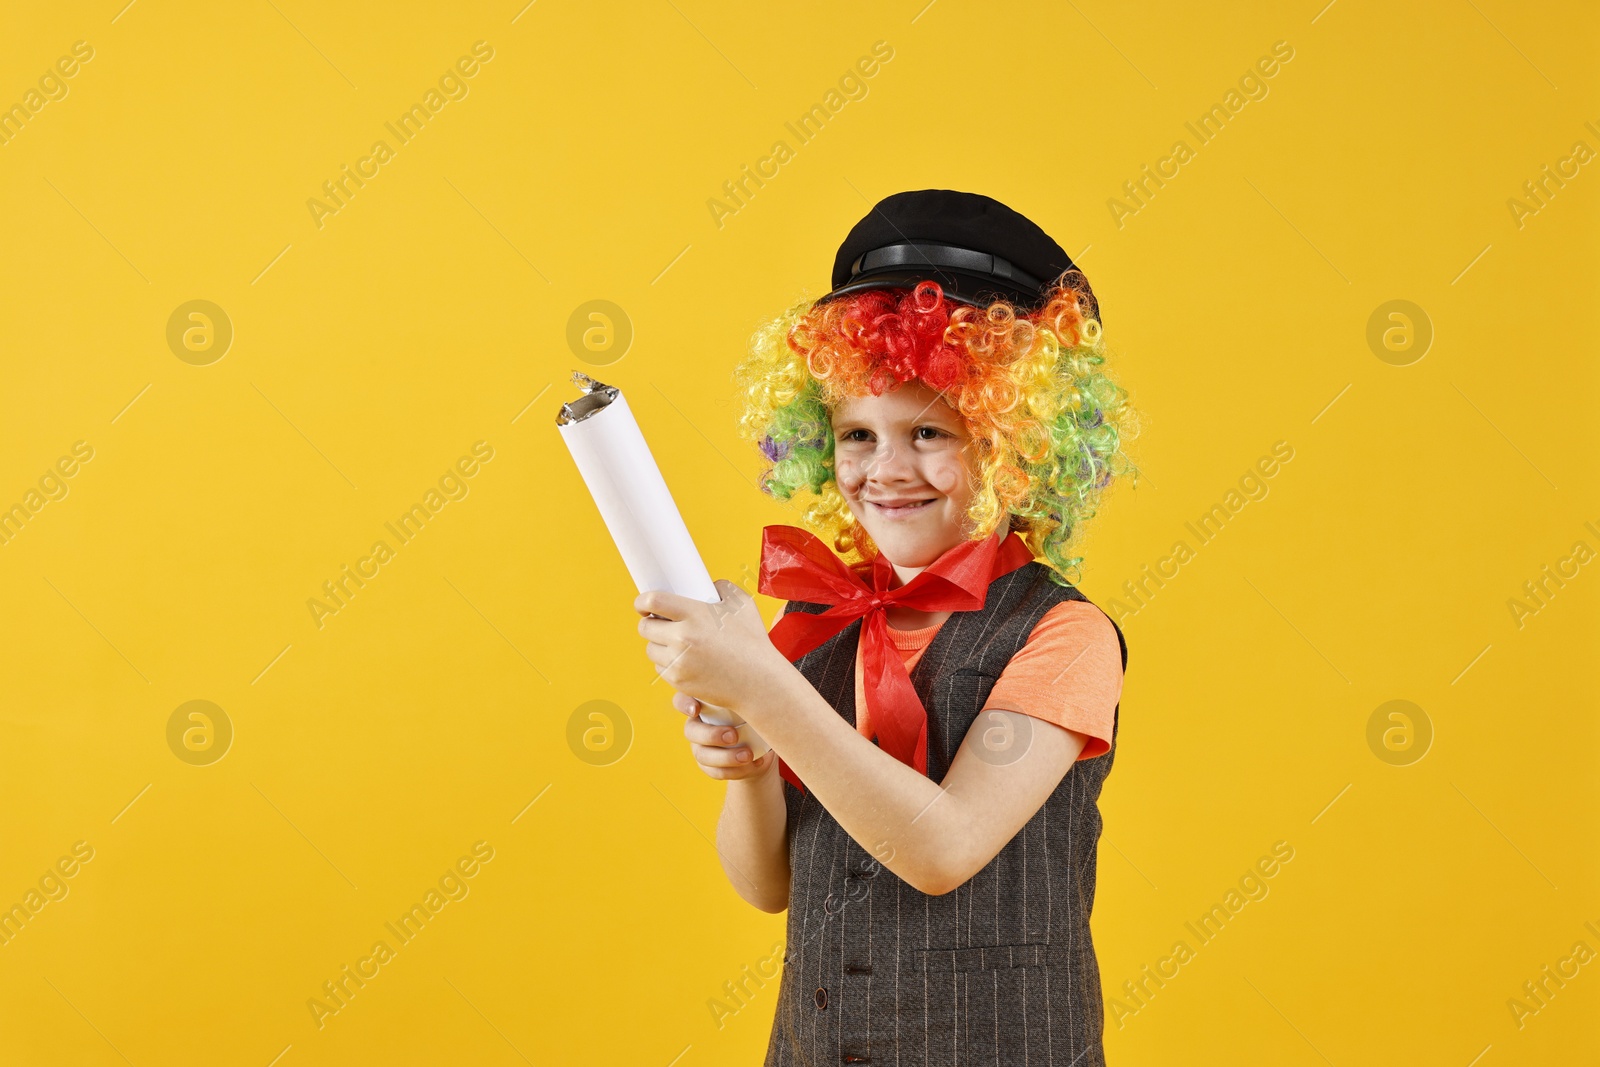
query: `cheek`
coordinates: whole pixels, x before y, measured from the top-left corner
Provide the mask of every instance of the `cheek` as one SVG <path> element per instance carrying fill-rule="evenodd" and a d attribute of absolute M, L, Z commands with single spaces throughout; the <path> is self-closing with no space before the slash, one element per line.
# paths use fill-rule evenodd
<path fill-rule="evenodd" d="M 835 468 L 835 480 L 842 493 L 848 496 L 854 496 L 859 490 L 865 479 L 857 462 L 851 458 L 836 457 Z"/>
<path fill-rule="evenodd" d="M 930 485 L 942 494 L 954 497 L 963 494 L 967 476 L 958 457 L 943 457 L 927 469 L 926 476 Z"/>

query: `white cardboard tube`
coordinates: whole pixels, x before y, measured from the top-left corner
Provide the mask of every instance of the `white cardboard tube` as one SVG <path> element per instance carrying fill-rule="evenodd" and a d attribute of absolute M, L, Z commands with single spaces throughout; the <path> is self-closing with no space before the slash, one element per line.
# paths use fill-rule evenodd
<path fill-rule="evenodd" d="M 620 390 L 610 404 L 584 417 L 557 425 L 639 592 L 661 589 L 711 604 L 722 601 L 627 403 Z M 755 761 L 771 749 L 750 726 L 727 709 L 701 702 L 700 717 L 708 723 L 737 726 L 741 743 L 748 745 Z"/>

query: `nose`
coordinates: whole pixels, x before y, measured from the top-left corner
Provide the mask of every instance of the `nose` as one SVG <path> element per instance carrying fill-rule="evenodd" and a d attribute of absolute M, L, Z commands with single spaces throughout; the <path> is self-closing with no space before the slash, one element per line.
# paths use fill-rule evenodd
<path fill-rule="evenodd" d="M 911 458 L 892 441 L 884 441 L 876 448 L 864 467 L 864 472 L 869 483 L 885 484 L 900 481 L 913 480 L 914 472 L 912 468 Z"/>

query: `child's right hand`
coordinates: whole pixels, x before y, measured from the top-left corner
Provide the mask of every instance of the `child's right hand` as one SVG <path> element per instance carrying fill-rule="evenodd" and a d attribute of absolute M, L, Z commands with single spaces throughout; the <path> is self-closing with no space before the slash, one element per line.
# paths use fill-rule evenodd
<path fill-rule="evenodd" d="M 777 758 L 775 752 L 770 750 L 757 760 L 751 760 L 750 747 L 739 742 L 737 728 L 709 723 L 700 718 L 700 701 L 680 692 L 675 694 L 672 701 L 674 708 L 686 714 L 685 735 L 690 744 L 692 754 L 701 770 L 712 778 L 724 780 L 756 779 L 772 772 L 776 768 Z"/>

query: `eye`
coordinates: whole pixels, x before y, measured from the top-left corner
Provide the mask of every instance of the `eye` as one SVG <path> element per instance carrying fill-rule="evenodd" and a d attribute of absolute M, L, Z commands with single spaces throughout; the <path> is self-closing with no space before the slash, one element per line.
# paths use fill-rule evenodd
<path fill-rule="evenodd" d="M 862 429 L 853 429 L 845 433 L 840 439 L 843 441 L 853 441 L 862 440 L 862 438 L 857 438 L 855 434 L 865 434 L 869 432 Z"/>
<path fill-rule="evenodd" d="M 918 432 L 925 430 L 930 431 L 933 436 L 917 438 L 920 440 L 932 440 L 948 435 L 936 427 L 929 425 L 916 427 Z"/>

